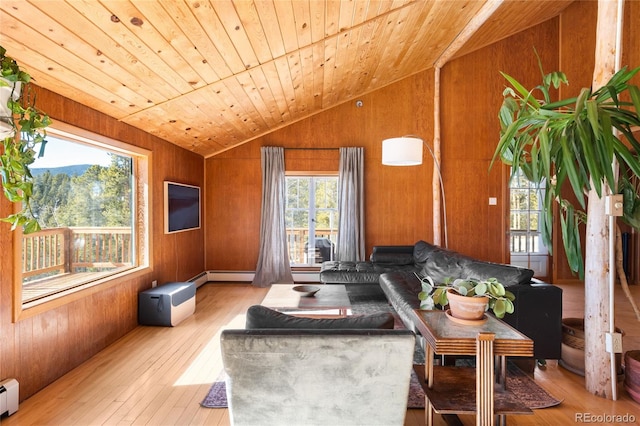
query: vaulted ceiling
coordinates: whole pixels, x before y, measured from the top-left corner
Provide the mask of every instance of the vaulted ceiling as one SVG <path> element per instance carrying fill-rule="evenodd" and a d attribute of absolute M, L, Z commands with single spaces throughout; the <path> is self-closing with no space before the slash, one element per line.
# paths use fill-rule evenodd
<path fill-rule="evenodd" d="M 532 1 L 468 0 L 131 0 L 1 0 L 0 5 L 0 44 L 34 77 L 38 85 L 206 157 L 211 156 L 332 107 L 433 67 L 436 62 L 468 53 L 558 15 L 571 0 Z M 479 21 L 483 24 L 475 31 L 470 31 Z"/>

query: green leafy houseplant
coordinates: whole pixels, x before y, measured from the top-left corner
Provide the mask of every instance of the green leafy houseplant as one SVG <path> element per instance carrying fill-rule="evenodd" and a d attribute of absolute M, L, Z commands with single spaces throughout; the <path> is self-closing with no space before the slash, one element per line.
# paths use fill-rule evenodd
<path fill-rule="evenodd" d="M 623 192 L 624 221 L 637 227 L 640 213 L 638 194 L 630 183 L 629 176 L 640 176 L 640 146 L 633 133 L 633 126 L 640 126 L 640 89 L 628 82 L 640 71 L 640 67 L 630 70 L 624 68 L 611 77 L 607 84 L 595 91 L 584 87 L 578 96 L 555 102 L 551 101 L 550 89 L 569 83 L 563 72 L 544 73 L 540 64 L 543 83 L 529 90 L 509 75 L 501 73 L 511 86 L 503 91 L 504 100 L 499 113 L 501 136 L 491 164 L 498 158 L 511 167 L 512 178 L 520 169 L 530 181 L 539 184 L 545 181 L 547 189 L 544 195 L 541 231 L 546 247 L 551 250 L 551 235 L 554 203 L 558 202 L 562 237 L 570 269 L 584 279 L 584 263 L 578 227 L 587 221 L 586 206 L 586 195 L 593 187 L 598 197 L 603 197 L 602 190 L 605 185 L 614 193 Z M 561 190 L 567 181 L 570 185 L 578 205 L 563 196 Z M 615 163 L 619 165 L 621 180 L 617 183 L 618 174 Z"/>
<path fill-rule="evenodd" d="M 461 279 L 446 279 L 444 283 L 436 285 L 430 276 L 421 277 L 417 274 L 415 274 L 420 281 L 422 290 L 418 295 L 421 309 L 434 309 L 436 304 L 443 307 L 449 304 L 447 293 L 450 289 L 460 295 L 468 297 L 478 297 L 485 296 L 489 298 L 488 310 L 491 310 L 497 318 L 503 318 L 506 313 L 514 313 L 514 307 L 513 302 L 515 299 L 515 295 L 509 291 L 495 278 L 491 278 L 482 280 L 473 278 Z"/>
<path fill-rule="evenodd" d="M 2 179 L 3 193 L 9 201 L 22 204 L 22 210 L 1 220 L 12 224 L 12 231 L 20 226 L 28 233 L 40 230 L 40 225 L 31 212 L 30 200 L 33 192 L 33 179 L 29 167 L 35 160 L 37 156 L 43 155 L 46 142 L 46 127 L 50 125 L 51 121 L 47 115 L 35 107 L 35 96 L 29 86 L 31 79 L 30 75 L 21 69 L 13 58 L 6 55 L 6 49 L 0 46 L 0 90 L 10 91 L 5 105 L 0 105 L 0 111 L 7 111 L 0 115 L 0 119 L 3 130 L 3 151 L 0 156 L 0 174 Z"/>

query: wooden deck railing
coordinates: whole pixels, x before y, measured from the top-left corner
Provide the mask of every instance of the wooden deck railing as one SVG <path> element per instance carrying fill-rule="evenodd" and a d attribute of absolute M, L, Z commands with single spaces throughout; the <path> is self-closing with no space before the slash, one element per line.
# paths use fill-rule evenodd
<path fill-rule="evenodd" d="M 131 256 L 131 229 L 124 227 L 70 227 L 66 228 L 53 228 L 29 234 L 23 236 L 23 256 L 22 260 L 23 268 L 23 278 L 38 277 L 65 273 L 84 272 L 89 268 L 100 270 L 130 265 L 132 261 Z"/>
<path fill-rule="evenodd" d="M 330 260 L 320 257 L 321 252 L 319 247 L 312 251 L 312 256 L 316 259 L 309 259 L 310 256 L 308 252 L 309 230 L 308 228 L 287 228 L 287 238 L 289 250 L 290 261 L 292 265 L 303 265 L 308 264 L 321 263 L 321 260 Z M 317 229 L 315 231 L 315 240 L 324 239 L 331 241 L 334 245 L 337 240 L 337 229 Z"/>
<path fill-rule="evenodd" d="M 520 231 L 510 230 L 510 249 L 511 253 L 539 253 L 541 249 L 540 244 L 540 232 L 524 231 Z"/>
<path fill-rule="evenodd" d="M 65 228 L 52 228 L 29 234 L 23 236 L 22 276 L 26 280 L 67 273 L 87 272 L 87 270 L 100 270 L 132 265 L 131 229 L 122 227 L 67 227 Z M 287 236 L 292 264 L 313 264 L 320 259 L 320 254 L 318 249 L 312 252 L 316 259 L 309 259 L 307 243 L 309 239 L 309 231 L 305 228 L 296 228 L 287 230 Z M 337 230 L 323 229 L 316 229 L 315 236 L 316 240 L 325 239 L 335 243 L 337 239 Z"/>

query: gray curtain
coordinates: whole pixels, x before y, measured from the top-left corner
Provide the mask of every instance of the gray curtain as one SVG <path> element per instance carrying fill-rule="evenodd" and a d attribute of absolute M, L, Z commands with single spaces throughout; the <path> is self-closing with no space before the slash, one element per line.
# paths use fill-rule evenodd
<path fill-rule="evenodd" d="M 336 246 L 336 254 L 337 260 L 346 261 L 358 261 L 365 260 L 364 219 L 364 147 L 351 147 L 349 148 L 340 148 L 339 179 L 339 198 L 338 207 L 339 213 L 338 240 Z"/>
<path fill-rule="evenodd" d="M 273 283 L 293 283 L 293 279 L 289 259 L 286 233 L 285 212 L 286 193 L 285 184 L 284 147 L 261 147 L 262 180 L 262 201 L 259 255 L 254 279 L 252 285 L 265 288 Z"/>

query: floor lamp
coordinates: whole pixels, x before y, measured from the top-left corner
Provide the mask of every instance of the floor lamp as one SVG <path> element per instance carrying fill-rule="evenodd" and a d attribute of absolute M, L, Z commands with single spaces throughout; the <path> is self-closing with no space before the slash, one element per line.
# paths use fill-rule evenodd
<path fill-rule="evenodd" d="M 435 157 L 434 153 L 430 146 L 420 138 L 412 136 L 403 136 L 401 137 L 386 139 L 382 141 L 382 164 L 392 166 L 413 166 L 422 164 L 423 152 L 423 145 L 426 147 L 434 161 L 434 166 L 439 177 L 440 191 L 442 198 L 445 247 L 448 248 L 447 214 L 446 209 L 446 201 L 443 181 L 439 164 Z"/>

